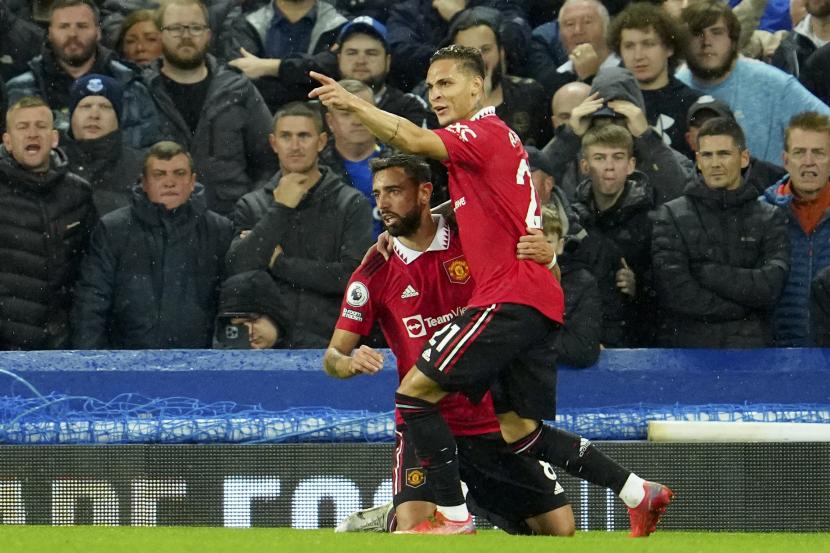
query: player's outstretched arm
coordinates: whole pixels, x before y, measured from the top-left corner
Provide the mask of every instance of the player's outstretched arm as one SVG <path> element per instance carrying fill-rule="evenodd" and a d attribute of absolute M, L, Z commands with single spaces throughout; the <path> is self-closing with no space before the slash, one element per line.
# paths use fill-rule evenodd
<path fill-rule="evenodd" d="M 349 378 L 361 374 L 375 374 L 383 368 L 383 357 L 381 353 L 371 347 L 364 345 L 355 350 L 360 338 L 358 334 L 344 330 L 336 329 L 333 335 L 328 348 L 324 355 L 323 363 L 326 373 L 337 378 Z"/>
<path fill-rule="evenodd" d="M 368 129 L 380 140 L 404 152 L 442 161 L 449 157 L 443 142 L 436 133 L 418 126 L 406 119 L 382 110 L 347 91 L 333 79 L 325 75 L 312 71 L 308 74 L 322 85 L 309 92 L 309 98 L 318 98 L 328 109 L 338 109 L 353 112 Z"/>

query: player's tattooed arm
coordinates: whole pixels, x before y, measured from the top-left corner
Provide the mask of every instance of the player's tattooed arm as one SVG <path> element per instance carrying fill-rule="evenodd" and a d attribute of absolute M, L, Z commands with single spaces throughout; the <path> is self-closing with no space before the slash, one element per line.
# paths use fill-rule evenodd
<path fill-rule="evenodd" d="M 336 328 L 328 349 L 324 355 L 323 363 L 326 373 L 337 378 L 349 378 L 361 374 L 375 374 L 383 368 L 383 354 L 368 346 L 362 345 L 355 350 L 360 338 L 358 334 Z"/>

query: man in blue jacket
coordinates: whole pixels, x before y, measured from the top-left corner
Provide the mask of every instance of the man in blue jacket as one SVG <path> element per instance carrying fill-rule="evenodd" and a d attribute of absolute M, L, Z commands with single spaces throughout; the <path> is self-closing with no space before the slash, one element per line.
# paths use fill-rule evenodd
<path fill-rule="evenodd" d="M 789 275 L 774 315 L 774 336 L 776 345 L 786 347 L 806 347 L 814 345 L 809 337 L 810 317 L 809 299 L 811 282 L 815 279 L 821 270 L 830 265 L 830 188 L 827 183 L 830 176 L 830 117 L 813 112 L 805 112 L 792 119 L 785 133 L 784 165 L 789 174 L 768 188 L 764 196 L 766 201 L 783 209 L 787 219 L 787 226 L 792 250 Z"/>

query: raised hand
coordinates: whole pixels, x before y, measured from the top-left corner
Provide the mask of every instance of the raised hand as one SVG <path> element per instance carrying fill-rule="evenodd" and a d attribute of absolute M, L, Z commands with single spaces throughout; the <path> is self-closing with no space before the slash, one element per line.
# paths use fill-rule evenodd
<path fill-rule="evenodd" d="M 277 59 L 260 58 L 250 53 L 244 48 L 240 48 L 240 52 L 242 57 L 229 61 L 228 65 L 236 68 L 243 72 L 249 79 L 257 79 L 266 76 L 278 76 L 281 60 Z"/>
<path fill-rule="evenodd" d="M 644 111 L 638 106 L 631 102 L 623 100 L 613 100 L 608 102 L 608 106 L 616 112 L 626 118 L 626 125 L 628 129 L 635 138 L 639 137 L 649 130 L 649 126 Z"/>
<path fill-rule="evenodd" d="M 568 124 L 576 135 L 580 137 L 583 136 L 590 126 L 591 120 L 590 116 L 602 107 L 604 100 L 600 97 L 599 92 L 594 92 L 573 109 Z"/>
<path fill-rule="evenodd" d="M 347 91 L 332 78 L 314 71 L 310 71 L 309 76 L 319 82 L 322 85 L 314 89 L 308 94 L 309 98 L 316 98 L 320 100 L 323 105 L 330 109 L 338 109 L 348 111 L 353 111 L 354 100 L 358 100 L 354 95 Z"/>

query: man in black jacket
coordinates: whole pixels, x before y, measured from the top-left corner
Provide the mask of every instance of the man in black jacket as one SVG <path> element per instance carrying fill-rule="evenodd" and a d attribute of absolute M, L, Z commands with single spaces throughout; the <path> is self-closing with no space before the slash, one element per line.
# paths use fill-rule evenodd
<path fill-rule="evenodd" d="M 141 175 L 144 155 L 124 142 L 122 132 L 119 126 L 120 115 L 123 109 L 123 89 L 118 81 L 104 75 L 90 74 L 77 80 L 71 89 L 70 104 L 70 130 L 62 136 L 61 142 L 69 160 L 71 170 L 92 184 L 94 202 L 99 216 L 128 205 L 131 187 Z"/>
<path fill-rule="evenodd" d="M 318 156 L 327 143 L 319 112 L 304 103 L 289 103 L 277 112 L 270 143 L 279 160 L 280 170 L 263 187 L 242 197 L 233 212 L 236 235 L 227 256 L 229 271 L 234 274 L 254 270 L 266 270 L 274 278 L 287 311 L 282 318 L 288 322 L 281 346 L 288 348 L 322 348 L 326 346 L 337 317 L 341 298 L 352 271 L 356 268 L 371 243 L 372 221 L 370 204 L 360 192 L 346 184 L 329 169 L 318 165 Z"/>
<path fill-rule="evenodd" d="M 246 77 L 222 64 L 207 52 L 212 36 L 208 24 L 208 11 L 199 0 L 175 0 L 164 4 L 157 14 L 157 23 L 162 32 L 163 58 L 148 68 L 144 75 L 159 111 L 161 132 L 165 138 L 183 145 L 194 159 L 195 168 L 205 189 L 208 209 L 227 215 L 241 196 L 253 189 L 255 183 L 266 178 L 273 172 L 275 165 L 266 140 L 270 129 L 270 113 L 258 91 Z"/>
<path fill-rule="evenodd" d="M 587 176 L 577 188 L 575 201 L 572 205 L 588 235 L 581 242 L 574 256 L 583 260 L 597 280 L 602 303 L 602 343 L 607 347 L 645 347 L 653 345 L 652 322 L 655 314 L 651 278 L 651 262 L 650 249 L 651 227 L 649 213 L 655 206 L 655 192 L 647 176 L 635 169 L 632 135 L 625 128 L 610 123 L 587 131 L 582 140 L 582 172 Z"/>
<path fill-rule="evenodd" d="M 3 146 L 0 150 L 0 247 L 2 251 L 0 267 L 0 350 L 17 349 L 62 349 L 69 345 L 69 309 L 79 261 L 96 216 L 89 184 L 70 172 L 65 156 L 57 149 L 58 135 L 53 126 L 52 111 L 41 98 L 24 97 L 10 107 L 6 115 L 7 132 L 3 133 Z"/>
<path fill-rule="evenodd" d="M 663 315 L 658 332 L 658 345 L 663 347 L 736 348 L 766 347 L 772 344 L 770 316 L 786 281 L 789 265 L 790 245 L 783 213 L 775 207 L 759 201 L 757 191 L 742 178 L 741 169 L 749 164 L 749 154 L 741 127 L 732 118 L 714 118 L 704 124 L 698 133 L 697 161 L 702 177 L 689 185 L 682 196 L 658 208 L 653 225 L 652 252 L 656 286 Z"/>
<path fill-rule="evenodd" d="M 73 325 L 73 347 L 80 349 L 134 349 L 211 348 L 217 298 L 225 254 L 232 238 L 232 226 L 229 220 L 206 209 L 202 186 L 196 183 L 192 159 L 180 145 L 172 142 L 160 142 L 151 147 L 146 157 L 140 185 L 133 188 L 130 206 L 119 209 L 103 217 L 93 233 L 88 253 L 82 263 L 72 315 Z"/>

